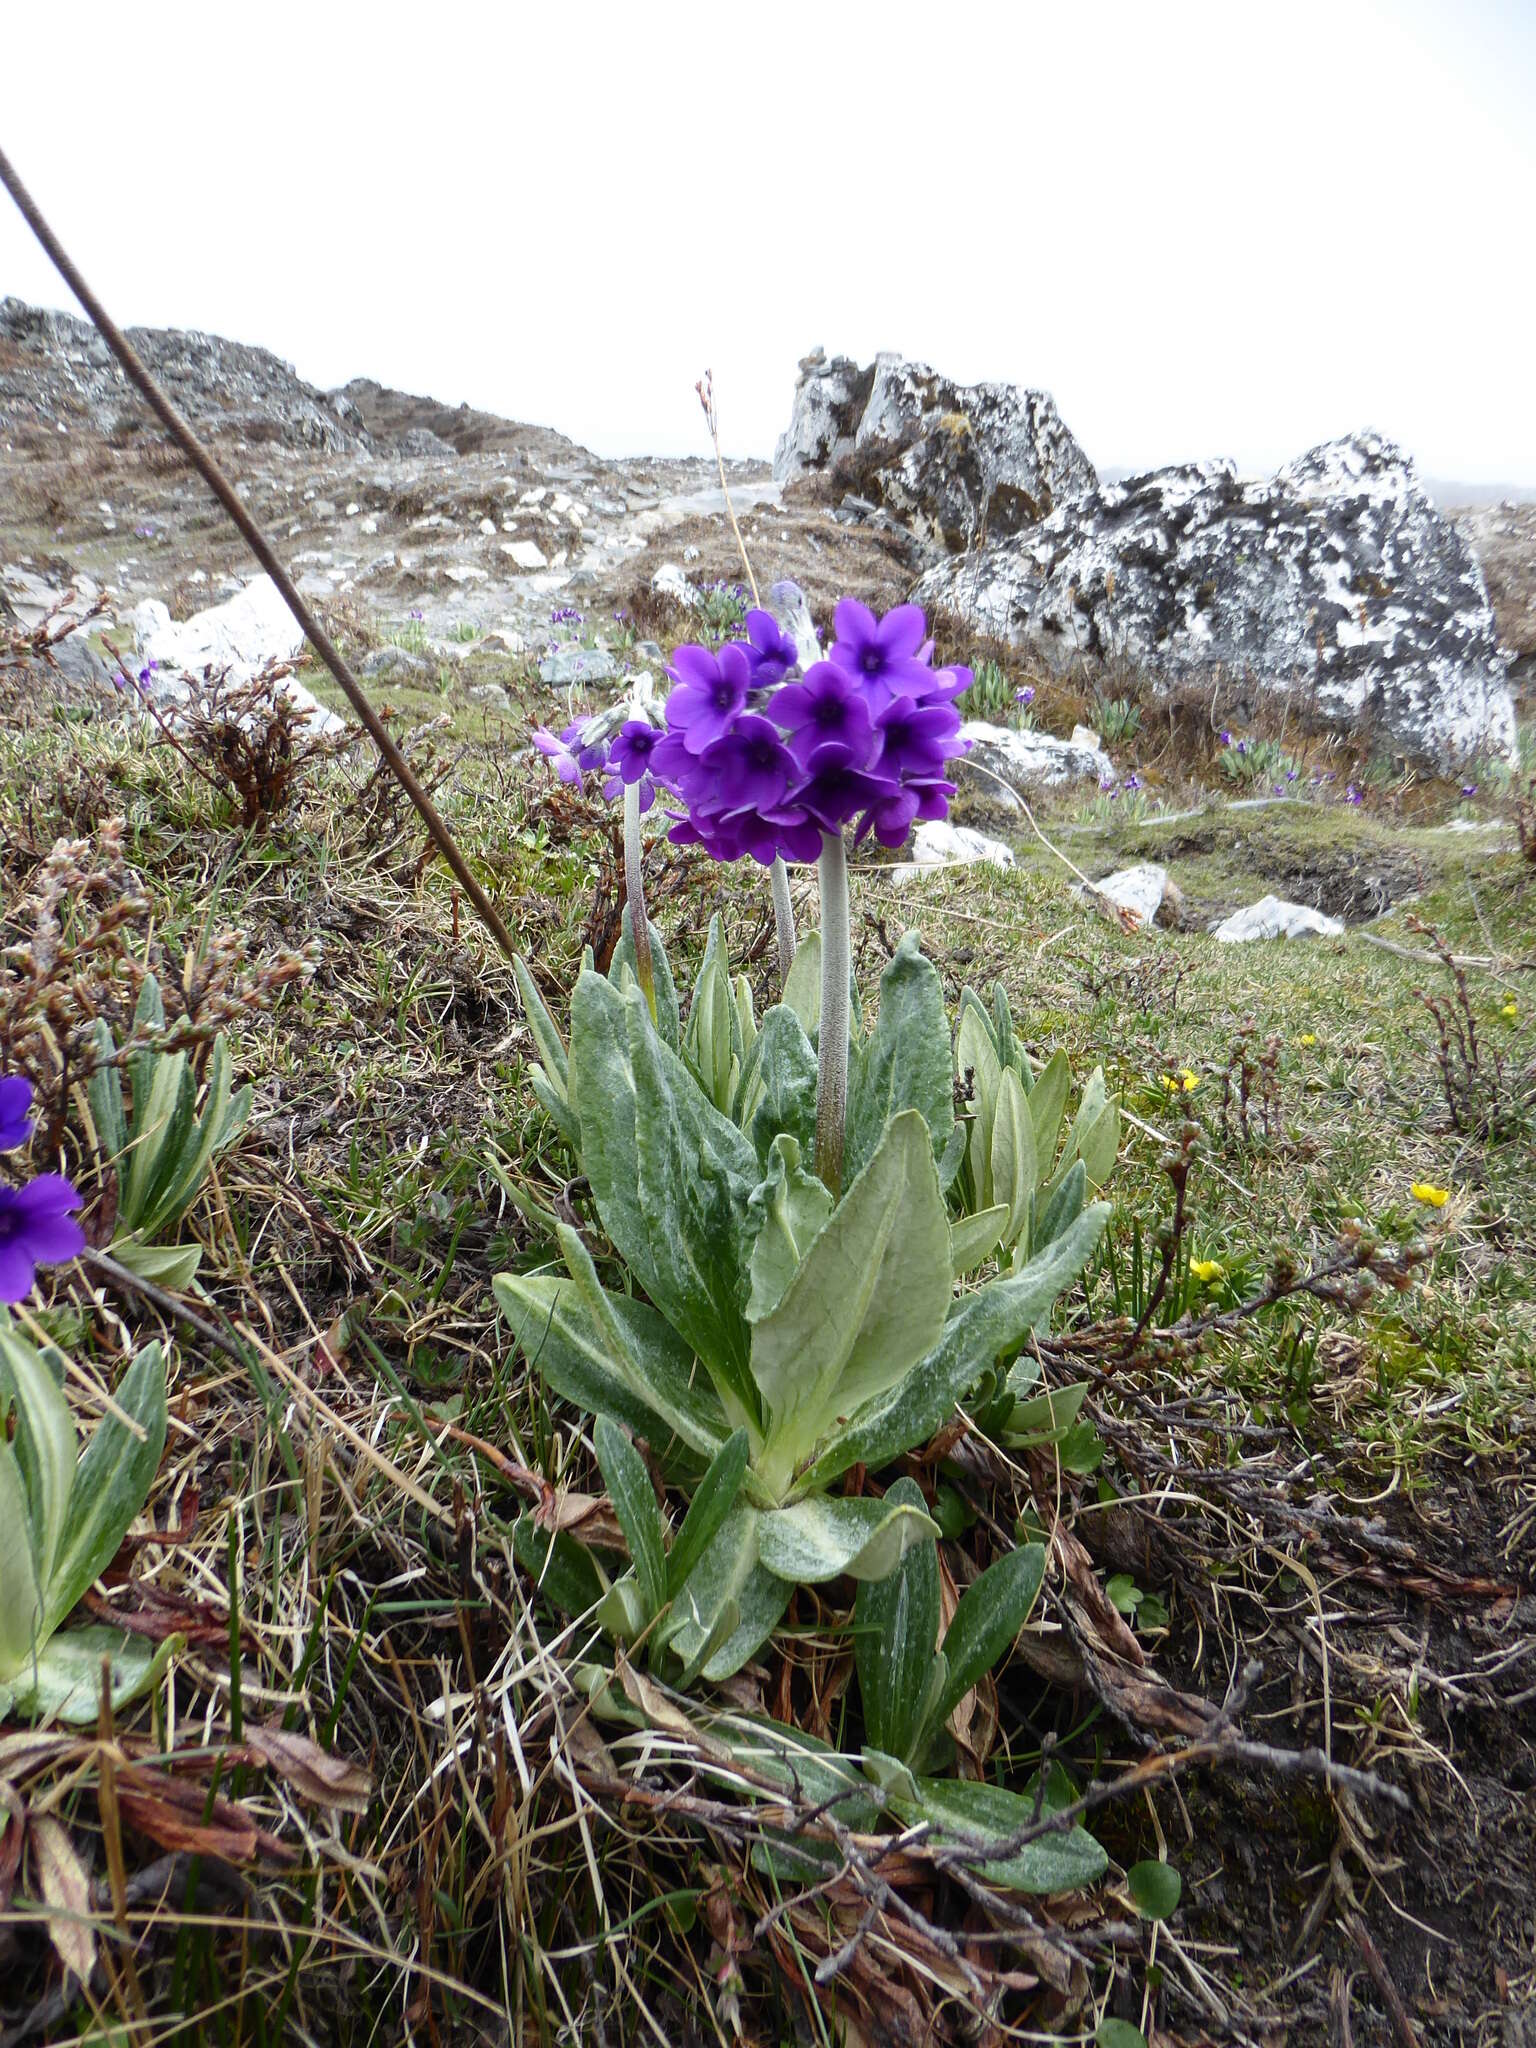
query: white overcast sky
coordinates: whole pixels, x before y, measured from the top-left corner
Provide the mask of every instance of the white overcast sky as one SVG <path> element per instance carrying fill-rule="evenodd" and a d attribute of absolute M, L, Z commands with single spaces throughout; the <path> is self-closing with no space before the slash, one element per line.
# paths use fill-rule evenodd
<path fill-rule="evenodd" d="M 775 4 L 485 4 L 96 4 L 6 0 L 0 11 L 0 139 L 85 273 L 121 320 L 205 328 L 272 347 L 321 385 L 359 375 L 559 427 L 604 453 L 704 451 L 693 380 L 713 367 L 728 452 L 766 455 L 788 412 L 797 358 L 815 344 L 860 357 L 891 347 L 960 376 L 1047 387 L 1094 461 L 1135 467 L 1223 452 L 1261 469 L 1358 425 L 1390 432 L 1438 477 L 1536 485 L 1536 0 L 1053 1 Z M 0 292 L 63 305 L 68 296 L 0 194 Z"/>

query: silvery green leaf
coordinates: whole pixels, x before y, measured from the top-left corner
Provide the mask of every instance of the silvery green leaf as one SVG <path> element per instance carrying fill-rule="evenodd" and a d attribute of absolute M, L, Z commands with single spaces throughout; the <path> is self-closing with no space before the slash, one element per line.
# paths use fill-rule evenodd
<path fill-rule="evenodd" d="M 512 1528 L 513 1555 L 555 1606 L 566 1614 L 579 1615 L 589 1612 L 602 1599 L 605 1585 L 591 1557 L 567 1531 L 551 1532 L 539 1526 L 529 1514 L 521 1515 Z"/>
<path fill-rule="evenodd" d="M 937 1536 L 937 1526 L 923 1508 L 887 1500 L 817 1496 L 802 1500 L 789 1507 L 762 1512 L 758 1528 L 758 1553 L 765 1568 L 790 1584 L 820 1584 L 846 1573 L 857 1579 L 881 1579 L 896 1568 L 909 1547 Z"/>
<path fill-rule="evenodd" d="M 190 1286 L 200 1266 L 202 1247 L 194 1242 L 191 1246 L 146 1244 L 138 1234 L 130 1232 L 114 1238 L 110 1248 L 110 1256 L 128 1270 L 157 1285 L 180 1292 Z"/>
<path fill-rule="evenodd" d="M 810 1734 L 764 1717 L 725 1713 L 709 1722 L 710 1733 L 725 1742 L 734 1761 L 760 1779 L 807 1805 L 830 1807 L 847 1828 L 867 1832 L 878 1818 L 878 1807 L 857 1763 Z M 739 1787 L 739 1783 L 704 1761 L 699 1765 L 700 1775 Z"/>
<path fill-rule="evenodd" d="M 994 1037 L 1000 1065 L 1003 1069 L 1023 1067 L 1026 1078 L 1026 1092 L 1028 1092 L 1027 1065 L 1019 1059 L 1016 1050 L 1011 1011 L 1006 991 L 1000 980 L 994 983 L 992 995 L 992 1020 Z"/>
<path fill-rule="evenodd" d="M 1071 1080 L 1070 1067 L 1065 1052 L 1058 1048 L 1034 1080 L 1029 1096 L 1031 1117 L 1036 1139 L 1037 1155 L 1036 1180 L 1044 1184 L 1050 1177 Z"/>
<path fill-rule="evenodd" d="M 126 1148 L 128 1132 L 120 1073 L 114 1060 L 115 1048 L 111 1030 L 102 1018 L 93 1020 L 90 1038 L 93 1053 L 98 1063 L 87 1084 L 87 1097 L 102 1157 L 107 1161 L 117 1160 Z"/>
<path fill-rule="evenodd" d="M 906 1761 L 875 1745 L 868 1745 L 862 1750 L 861 1761 L 865 1777 L 885 1795 L 915 1801 L 918 1797 L 918 1783 Z"/>
<path fill-rule="evenodd" d="M 1034 1799 L 986 1782 L 920 1778 L 916 1803 L 893 1795 L 889 1803 L 908 1822 L 927 1820 L 935 1825 L 930 1846 L 953 1845 L 984 1852 L 989 1845 L 1006 1843 L 1034 1820 Z M 1040 1894 L 1078 1889 L 1096 1882 L 1108 1867 L 1107 1853 L 1083 1828 L 1042 1834 L 1009 1856 L 973 1863 L 970 1868 L 989 1882 L 1013 1889 Z"/>
<path fill-rule="evenodd" d="M 759 1511 L 740 1503 L 726 1517 L 674 1599 L 669 1646 L 686 1666 L 697 1663 L 700 1651 L 715 1634 L 721 1614 L 734 1603 L 738 1621 L 725 1641 L 708 1652 L 701 1667 L 704 1676 L 714 1682 L 729 1676 L 743 1665 L 770 1635 L 788 1602 L 791 1587 L 762 1568 L 758 1558 Z"/>
<path fill-rule="evenodd" d="M 965 1159 L 970 1136 L 969 1125 L 962 1121 L 957 1121 L 949 1136 L 939 1163 L 939 1178 L 941 1190 L 947 1194 L 954 1182 Z"/>
<path fill-rule="evenodd" d="M 0 1682 L 11 1682 L 29 1661 L 35 1644 L 41 1636 L 43 1607 L 35 1564 L 36 1544 L 29 1517 L 26 1490 L 18 1460 L 10 1444 L 0 1434 Z"/>
<path fill-rule="evenodd" d="M 1045 1248 L 1063 1233 L 1082 1211 L 1087 1194 L 1087 1175 L 1083 1161 L 1076 1158 L 1061 1178 L 1042 1206 L 1038 1207 L 1031 1243 L 1038 1248 Z"/>
<path fill-rule="evenodd" d="M 741 1625 L 740 1607 L 735 1599 L 729 1599 L 716 1615 L 711 1629 L 681 1668 L 676 1679 L 676 1688 L 684 1692 L 694 1685 L 709 1663 L 724 1652 Z M 668 1628 L 665 1642 L 658 1644 L 657 1648 L 670 1648 L 676 1628 Z"/>
<path fill-rule="evenodd" d="M 900 1383 L 873 1400 L 834 1435 L 798 1484 L 802 1490 L 825 1488 L 853 1465 L 863 1463 L 876 1472 L 905 1450 L 926 1441 L 950 1416 L 955 1405 L 1000 1355 L 1015 1350 L 1030 1329 L 1046 1320 L 1057 1297 L 1077 1276 L 1095 1248 L 1111 1211 L 1106 1203 L 1089 1208 L 1063 1236 L 1028 1262 L 1018 1273 L 992 1282 L 954 1305 L 939 1341 Z"/>
<path fill-rule="evenodd" d="M 95 1725 L 100 1711 L 103 1659 L 107 1664 L 112 1710 L 126 1707 L 147 1693 L 161 1677 L 172 1656 L 184 1646 L 184 1638 L 175 1635 L 157 1644 L 107 1626 L 91 1626 L 53 1635 L 39 1653 L 35 1666 L 30 1662 L 12 1682 L 16 1711 L 22 1718 L 58 1720 L 72 1726 Z"/>
<path fill-rule="evenodd" d="M 44 1631 L 51 1634 L 112 1559 L 136 1516 L 143 1510 L 158 1469 L 167 1427 L 166 1372 L 162 1347 L 155 1341 L 136 1354 L 114 1394 L 116 1409 L 104 1412 L 77 1467 L 64 1528 L 44 1592 Z"/>
<path fill-rule="evenodd" d="M 935 1157 L 942 1155 L 954 1125 L 953 1051 L 942 986 L 935 968 L 922 954 L 917 933 L 905 933 L 881 978 L 879 1011 L 874 1032 L 862 1052 L 856 1087 L 850 1077 L 844 1175 L 855 1175 L 875 1151 L 891 1118 L 904 1110 L 917 1110 L 927 1124 Z"/>
<path fill-rule="evenodd" d="M 152 1190 L 141 1228 L 148 1234 L 181 1217 L 198 1191 L 214 1158 L 227 1149 L 247 1120 L 253 1092 L 248 1084 L 232 1101 L 230 1063 L 227 1042 L 222 1032 L 213 1043 L 201 1120 L 188 1130 L 174 1157 L 172 1172 L 164 1183 Z"/>
<path fill-rule="evenodd" d="M 951 1256 L 953 1268 L 957 1278 L 972 1271 L 998 1248 L 1009 1221 L 1009 1212 L 1006 1206 L 997 1206 L 951 1220 Z"/>
<path fill-rule="evenodd" d="M 679 1592 L 736 1502 L 747 1466 L 749 1451 L 748 1431 L 739 1427 L 724 1443 L 697 1486 L 667 1560 L 667 1591 L 670 1598 Z"/>
<path fill-rule="evenodd" d="M 812 931 L 799 941 L 789 973 L 785 980 L 781 1000 L 798 1018 L 808 1038 L 814 1042 L 819 1029 L 821 1005 L 821 940 L 819 931 Z"/>
<path fill-rule="evenodd" d="M 940 1618 L 940 1581 L 936 1546 L 932 1541 L 913 1544 L 894 1571 L 882 1580 L 861 1582 L 853 1609 L 854 1652 L 867 1737 L 877 1749 L 910 1761 L 922 1730 L 922 1708 L 935 1656 Z M 927 1509 L 916 1482 L 905 1476 L 894 1482 L 885 1496 L 887 1503 Z"/>
<path fill-rule="evenodd" d="M 756 1044 L 758 1092 L 750 1126 L 752 1144 L 765 1169 L 774 1139 L 781 1133 L 790 1133 L 806 1156 L 814 1151 L 817 1078 L 817 1057 L 795 1011 L 780 1003 L 765 1014 Z"/>
<path fill-rule="evenodd" d="M 1017 1401 L 1005 1425 L 1005 1440 L 1010 1448 L 1026 1448 L 1057 1442 L 1075 1422 L 1090 1384 L 1083 1382 L 1060 1388 L 1048 1389 L 1038 1395 Z"/>
<path fill-rule="evenodd" d="M 1028 1544 L 1004 1555 L 987 1568 L 961 1597 L 942 1644 L 948 1667 L 944 1688 L 937 1705 L 937 1721 L 946 1722 L 962 1698 L 989 1671 L 1023 1628 L 1043 1580 L 1046 1552 L 1041 1544 Z"/>
<path fill-rule="evenodd" d="M 542 1068 L 534 1067 L 529 1069 L 528 1078 L 534 1095 L 573 1150 L 579 1149 L 580 1129 L 577 1115 L 566 1097 L 561 1094 Z"/>
<path fill-rule="evenodd" d="M 594 1618 L 600 1628 L 607 1634 L 622 1642 L 629 1642 L 642 1633 L 654 1613 L 634 1574 L 627 1574 L 607 1588 L 598 1603 Z"/>
<path fill-rule="evenodd" d="M 560 1032 L 540 993 L 523 956 L 514 955 L 514 970 L 524 1015 L 550 1087 L 564 1101 L 568 1094 L 568 1057 Z"/>
<path fill-rule="evenodd" d="M 572 1099 L 581 1105 L 581 1157 L 604 1228 L 635 1279 L 688 1346 L 701 1357 L 714 1381 L 730 1389 L 737 1420 L 757 1418 L 757 1398 L 747 1366 L 747 1329 L 741 1312 L 746 1260 L 741 1235 L 748 1195 L 762 1175 L 757 1156 L 745 1136 L 707 1101 L 678 1057 L 659 1040 L 638 989 L 626 998 L 595 974 L 582 974 L 573 995 L 570 1070 Z"/>
<path fill-rule="evenodd" d="M 660 931 L 652 922 L 649 926 L 656 1005 L 655 1027 L 670 1050 L 676 1054 L 680 1043 L 680 1009 L 674 982 Z M 626 904 L 621 917 L 621 936 L 610 961 L 609 980 L 616 988 L 621 987 L 626 972 L 637 981 L 630 909 Z M 579 1099 L 576 1112 L 580 1114 Z"/>
<path fill-rule="evenodd" d="M 927 1124 L 911 1109 L 894 1117 L 874 1155 L 814 1239 L 775 1309 L 752 1329 L 751 1367 L 768 1415 L 765 1447 L 756 1464 L 766 1485 L 779 1492 L 837 1418 L 851 1416 L 864 1401 L 898 1382 L 939 1338 L 953 1289 L 948 1222 L 938 1188 Z"/>
<path fill-rule="evenodd" d="M 768 1175 L 750 1197 L 748 1227 L 755 1230 L 749 1264 L 751 1285 L 746 1314 L 750 1324 L 766 1317 L 778 1304 L 813 1240 L 832 1211 L 833 1197 L 822 1182 L 800 1166 L 801 1149 L 796 1139 L 785 1132 L 774 1139 L 768 1158 Z"/>
<path fill-rule="evenodd" d="M 1090 1187 L 1096 1191 L 1103 1186 L 1114 1166 L 1119 1144 L 1120 1123 L 1118 1105 L 1108 1101 L 1083 1134 L 1079 1142 L 1080 1155 L 1085 1166 Z"/>
<path fill-rule="evenodd" d="M 134 1063 L 140 1073 L 147 1073 L 147 1086 L 141 1094 L 136 1086 L 125 1169 L 119 1176 L 119 1219 L 130 1228 L 137 1228 L 146 1210 L 149 1190 L 161 1175 L 167 1155 L 173 1156 L 177 1130 L 190 1121 L 194 1091 L 185 1051 L 172 1054 L 152 1053 L 136 1056 Z"/>
<path fill-rule="evenodd" d="M 708 1098 L 724 1114 L 730 1113 L 733 1071 L 739 1072 L 739 1026 L 726 965 L 721 951 L 719 918 L 711 918 L 705 956 L 696 982 L 681 1051 Z"/>
<path fill-rule="evenodd" d="M 737 1017 L 737 1030 L 740 1046 L 740 1058 L 744 1062 L 751 1051 L 758 1034 L 752 988 L 745 973 L 737 975 L 733 987 L 733 995 Z"/>
<path fill-rule="evenodd" d="M 970 1160 L 977 1208 L 993 1206 L 989 1165 L 993 1119 L 1001 1072 L 989 1024 L 978 1002 L 973 1007 L 961 1002 L 956 1047 L 957 1070 L 962 1083 L 970 1076 L 968 1099 L 971 1111 Z"/>
<path fill-rule="evenodd" d="M 1016 1072 L 1009 1067 L 1001 1072 L 995 1106 L 989 1160 L 993 1199 L 1008 1210 L 1002 1241 L 1007 1246 L 1017 1242 L 1028 1224 L 1036 1181 L 1036 1141 L 1030 1106 Z"/>
<path fill-rule="evenodd" d="M 599 1467 L 627 1543 L 643 1607 L 640 1626 L 660 1612 L 667 1599 L 665 1536 L 660 1508 L 646 1466 L 623 1429 L 609 1417 L 598 1416 L 594 1431 L 594 1446 Z"/>
<path fill-rule="evenodd" d="M 713 1457 L 728 1428 L 713 1389 L 697 1377 L 692 1352 L 653 1308 L 627 1297 L 607 1297 L 612 1320 L 594 1321 L 573 1281 L 563 1274 L 497 1274 L 491 1281 L 496 1300 L 525 1356 L 554 1391 L 590 1413 L 608 1413 L 645 1433 L 665 1461 L 678 1453 L 666 1440 L 666 1430 L 692 1455 L 692 1464 Z M 615 1347 L 611 1333 L 616 1324 L 623 1340 Z"/>
<path fill-rule="evenodd" d="M 6 1309 L 0 1308 L 0 1430 L 8 1407 L 14 1416 L 14 1434 L 10 1444 L 23 1484 L 30 1543 L 37 1583 L 46 1585 L 55 1560 L 65 1521 L 76 1468 L 76 1438 L 69 1410 L 50 1360 L 17 1332 Z"/>

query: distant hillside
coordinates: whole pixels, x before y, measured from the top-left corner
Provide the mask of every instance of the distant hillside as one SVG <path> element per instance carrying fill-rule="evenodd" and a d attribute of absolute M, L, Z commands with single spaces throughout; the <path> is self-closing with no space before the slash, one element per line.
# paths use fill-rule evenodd
<path fill-rule="evenodd" d="M 454 407 L 436 400 L 391 389 L 369 379 L 356 378 L 331 394 L 331 399 L 355 411 L 365 423 L 369 435 L 380 445 L 414 445 L 422 453 L 421 436 L 429 436 L 458 455 L 515 450 L 539 459 L 571 464 L 596 460 L 584 448 L 554 430 L 507 420 L 464 404 Z"/>

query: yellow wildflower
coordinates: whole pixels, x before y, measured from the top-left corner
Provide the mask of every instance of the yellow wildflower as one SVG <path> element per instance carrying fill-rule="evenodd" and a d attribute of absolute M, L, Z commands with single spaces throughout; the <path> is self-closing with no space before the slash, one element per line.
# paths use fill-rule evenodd
<path fill-rule="evenodd" d="M 1509 999 L 1501 1006 L 1500 1015 L 1513 1022 L 1519 1015 L 1518 1003 L 1513 999 Z"/>
<path fill-rule="evenodd" d="M 1225 1269 L 1221 1263 L 1213 1259 L 1192 1259 L 1190 1263 L 1190 1273 L 1203 1285 L 1208 1286 L 1225 1277 Z"/>
<path fill-rule="evenodd" d="M 1199 1077 L 1186 1067 L 1181 1069 L 1179 1076 L 1184 1092 L 1192 1092 L 1200 1085 Z"/>
<path fill-rule="evenodd" d="M 1444 1206 L 1449 1198 L 1449 1191 L 1426 1182 L 1417 1182 L 1412 1184 L 1410 1192 L 1416 1200 L 1438 1209 Z"/>
<path fill-rule="evenodd" d="M 1299 1035 L 1297 1043 L 1303 1047 L 1314 1047 L 1317 1041 L 1315 1033 L 1305 1032 Z"/>

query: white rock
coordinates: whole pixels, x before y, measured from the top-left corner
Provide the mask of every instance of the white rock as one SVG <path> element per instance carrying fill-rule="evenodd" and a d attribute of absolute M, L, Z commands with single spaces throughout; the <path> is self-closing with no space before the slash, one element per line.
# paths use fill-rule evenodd
<path fill-rule="evenodd" d="M 699 592 L 678 564 L 667 563 L 657 570 L 651 581 L 651 588 L 654 593 L 669 597 L 686 608 L 695 608 L 699 602 Z"/>
<path fill-rule="evenodd" d="M 160 700 L 173 705 L 187 700 L 194 687 L 192 679 L 211 669 L 226 671 L 231 681 L 247 681 L 271 661 L 294 661 L 304 649 L 304 634 L 270 578 L 264 575 L 254 579 L 223 604 L 204 611 L 183 622 L 172 621 L 166 606 L 158 600 L 145 600 L 135 609 L 131 619 L 141 663 L 154 661 L 161 665 L 151 684 Z M 343 730 L 346 722 L 320 704 L 307 689 L 289 677 L 282 685 L 285 696 L 300 709 L 310 711 L 310 730 L 326 734 Z"/>
<path fill-rule="evenodd" d="M 1073 891 L 1079 898 L 1103 902 L 1131 914 L 1139 925 L 1149 925 L 1155 921 L 1168 896 L 1170 887 L 1167 868 L 1154 863 L 1142 863 L 1116 872 L 1087 888 L 1080 884 Z"/>
<path fill-rule="evenodd" d="M 1282 939 L 1341 935 L 1346 929 L 1341 921 L 1327 916 L 1312 908 L 1286 901 L 1271 894 L 1236 912 L 1212 929 L 1214 937 L 1227 944 L 1263 939 Z"/>
<path fill-rule="evenodd" d="M 346 507 L 346 517 L 356 517 L 360 510 L 359 504 L 355 501 L 350 501 Z"/>
<path fill-rule="evenodd" d="M 378 520 L 374 517 L 370 517 L 361 521 L 359 531 L 365 535 L 376 535 L 378 531 Z"/>
<path fill-rule="evenodd" d="M 912 850 L 916 858 L 893 868 L 892 877 L 897 884 L 956 865 L 985 861 L 1005 870 L 1015 865 L 1015 857 L 1007 845 L 970 828 L 941 820 L 920 822 L 913 835 Z"/>
<path fill-rule="evenodd" d="M 448 567 L 444 572 L 449 579 L 459 585 L 475 582 L 484 582 L 488 580 L 487 572 L 474 565 L 461 564 Z"/>
<path fill-rule="evenodd" d="M 1068 741 L 1039 731 L 1020 731 L 982 721 L 968 721 L 961 726 L 960 736 L 972 742 L 970 753 L 953 764 L 962 772 L 975 773 L 984 792 L 1008 808 L 1019 809 L 1018 797 L 998 782 L 1028 787 L 1054 787 L 1076 779 L 1100 781 L 1113 777 L 1113 766 L 1095 734 L 1079 726 Z"/>
<path fill-rule="evenodd" d="M 538 570 L 547 567 L 547 558 L 535 542 L 526 539 L 510 542 L 501 542 L 501 551 L 510 558 L 517 567 L 524 570 Z"/>
<path fill-rule="evenodd" d="M 488 537 L 494 536 L 497 531 L 496 523 L 488 518 L 483 518 L 479 523 L 479 530 L 482 535 Z"/>

